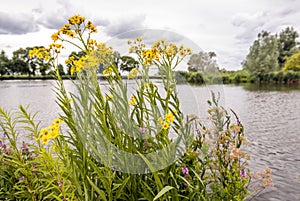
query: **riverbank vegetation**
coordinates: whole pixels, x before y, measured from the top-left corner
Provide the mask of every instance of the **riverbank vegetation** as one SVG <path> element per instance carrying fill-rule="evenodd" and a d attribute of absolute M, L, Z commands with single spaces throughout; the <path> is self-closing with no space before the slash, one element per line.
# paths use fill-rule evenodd
<path fill-rule="evenodd" d="M 244 83 L 248 82 L 253 83 L 270 83 L 285 84 L 300 83 L 300 49 L 299 42 L 297 42 L 298 34 L 292 27 L 288 27 L 277 34 L 271 34 L 270 32 L 264 31 L 258 34 L 257 38 L 253 43 L 249 50 L 249 52 L 242 64 L 243 70 L 231 71 L 219 68 L 215 59 L 216 55 L 214 52 L 200 52 L 191 56 L 188 62 L 188 72 L 184 71 L 177 72 L 177 77 L 179 82 L 185 81 L 196 84 L 211 84 Z"/>
<path fill-rule="evenodd" d="M 259 192 L 272 184 L 270 176 L 271 170 L 267 169 L 253 174 L 248 167 L 250 157 L 245 148 L 247 144 L 244 128 L 235 112 L 228 111 L 219 105 L 217 94 L 213 94 L 208 104 L 208 119 L 199 119 L 196 114 L 184 115 L 181 110 L 176 88 L 176 81 L 173 71 L 186 56 L 191 54 L 191 49 L 161 40 L 157 41 L 149 47 L 139 38 L 129 42 L 129 52 L 136 56 L 141 68 L 132 68 L 127 78 L 136 81 L 136 88 L 129 90 L 126 80 L 121 79 L 118 68 L 114 60 L 113 49 L 90 38 L 97 30 L 92 22 L 79 15 L 75 15 L 57 32 L 52 35 L 53 42 L 48 49 L 40 48 L 29 52 L 32 58 L 41 56 L 53 65 L 56 78 L 56 102 L 60 109 L 56 119 L 47 121 L 48 126 L 41 128 L 45 123 L 38 121 L 37 113 L 27 111 L 31 108 L 20 106 L 18 111 L 9 112 L 0 107 L 0 130 L 2 134 L 0 138 L 0 199 L 9 200 L 157 200 L 237 200 L 251 199 Z M 76 60 L 67 58 L 72 74 L 77 74 L 77 79 L 73 82 L 76 92 L 67 91 L 62 80 L 56 59 L 64 43 L 72 43 L 86 53 Z M 156 86 L 149 77 L 149 68 L 154 64 L 161 72 L 162 87 Z M 105 64 L 103 72 L 106 76 L 108 84 L 106 89 L 100 88 L 96 71 L 100 64 Z"/>
<path fill-rule="evenodd" d="M 252 74 L 245 70 L 240 70 L 238 71 L 221 71 L 216 73 L 204 72 L 197 72 L 177 71 L 175 72 L 177 81 L 178 83 L 205 84 L 230 84 L 251 83 L 256 83 L 279 84 L 300 84 L 300 71 L 284 70 L 277 71 L 260 74 Z"/>

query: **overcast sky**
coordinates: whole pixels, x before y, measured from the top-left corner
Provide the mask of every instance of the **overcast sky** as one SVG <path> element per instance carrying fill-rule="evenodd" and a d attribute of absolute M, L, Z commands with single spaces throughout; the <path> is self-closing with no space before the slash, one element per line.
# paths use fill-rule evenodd
<path fill-rule="evenodd" d="M 288 26 L 293 26 L 298 33 L 300 33 L 300 0 L 189 0 L 184 1 L 170 0 L 128 0 L 124 1 L 120 0 L 88 0 L 82 1 L 60 0 L 8 0 L 1 0 L 0 13 L 0 50 L 3 49 L 9 57 L 13 51 L 21 47 L 29 47 L 37 45 L 47 46 L 51 41 L 50 36 L 65 23 L 68 18 L 74 14 L 80 14 L 93 21 L 98 26 L 98 33 L 93 37 L 100 41 L 113 44 L 115 49 L 119 49 L 124 55 L 126 50 L 116 46 L 138 36 L 144 37 L 150 42 L 157 39 L 162 38 L 189 46 L 196 52 L 201 50 L 206 51 L 214 51 L 217 55 L 217 61 L 220 67 L 230 70 L 242 69 L 241 62 L 245 59 L 250 47 L 259 32 L 266 30 L 274 33 L 278 33 Z"/>

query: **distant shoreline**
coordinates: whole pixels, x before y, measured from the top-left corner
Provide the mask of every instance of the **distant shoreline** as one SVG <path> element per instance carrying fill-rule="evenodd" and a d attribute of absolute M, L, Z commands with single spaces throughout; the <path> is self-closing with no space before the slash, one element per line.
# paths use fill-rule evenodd
<path fill-rule="evenodd" d="M 53 80 L 57 79 L 55 77 L 51 75 L 43 76 L 37 75 L 39 76 L 18 76 L 8 75 L 10 76 L 4 75 L 6 76 L 0 76 L 0 81 L 5 80 Z M 66 75 L 62 75 L 61 78 L 67 80 L 65 79 L 69 79 L 73 80 L 76 79 L 76 76 Z M 150 79 L 161 79 L 161 76 L 149 76 Z M 105 76 L 100 76 L 102 75 L 98 76 L 99 79 L 105 79 Z M 122 76 L 122 79 L 127 79 L 127 76 Z"/>
<path fill-rule="evenodd" d="M 240 75 L 237 73 L 230 74 L 226 73 L 217 74 L 217 76 L 210 74 L 204 74 L 200 72 L 195 72 L 197 73 L 191 72 L 192 73 L 178 71 L 175 77 L 178 84 L 187 83 L 194 85 L 211 84 L 238 84 L 247 83 L 270 84 L 275 84 L 282 85 L 280 84 L 293 85 L 300 85 L 300 79 L 299 77 L 300 73 L 296 72 L 294 73 L 299 75 L 293 77 L 293 74 L 287 74 L 277 78 L 270 76 L 265 76 L 270 79 L 262 79 L 261 81 L 254 79 L 249 75 Z M 44 75 L 46 76 L 38 75 L 34 76 L 22 75 L 5 75 L 0 77 L 0 81 L 11 80 L 56 80 L 56 77 L 53 75 Z M 60 77 L 64 80 L 74 80 L 78 77 L 69 75 L 63 75 Z M 161 75 L 152 75 L 148 77 L 151 79 L 162 79 Z M 102 80 L 106 80 L 106 76 L 98 75 L 98 79 Z M 123 75 L 121 79 L 128 79 L 127 75 Z M 137 76 L 138 80 L 141 77 Z"/>

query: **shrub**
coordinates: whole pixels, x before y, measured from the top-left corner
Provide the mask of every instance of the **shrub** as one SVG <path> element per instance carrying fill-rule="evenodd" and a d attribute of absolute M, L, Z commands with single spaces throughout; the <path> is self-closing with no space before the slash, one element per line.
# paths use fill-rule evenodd
<path fill-rule="evenodd" d="M 297 53 L 288 58 L 287 59 L 283 67 L 283 70 L 287 70 L 300 71 L 300 52 L 298 53 Z"/>
<path fill-rule="evenodd" d="M 189 73 L 188 82 L 196 84 L 201 84 L 205 83 L 203 76 L 203 73 L 199 72 L 191 72 Z"/>

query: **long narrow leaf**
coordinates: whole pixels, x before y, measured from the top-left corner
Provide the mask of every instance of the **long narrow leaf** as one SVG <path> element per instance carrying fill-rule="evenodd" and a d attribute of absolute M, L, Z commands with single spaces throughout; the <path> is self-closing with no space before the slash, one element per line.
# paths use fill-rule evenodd
<path fill-rule="evenodd" d="M 161 197 L 170 190 L 174 189 L 174 187 L 170 186 L 166 186 L 154 197 L 153 201 L 154 201 L 160 198 Z"/>

